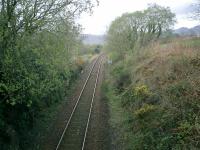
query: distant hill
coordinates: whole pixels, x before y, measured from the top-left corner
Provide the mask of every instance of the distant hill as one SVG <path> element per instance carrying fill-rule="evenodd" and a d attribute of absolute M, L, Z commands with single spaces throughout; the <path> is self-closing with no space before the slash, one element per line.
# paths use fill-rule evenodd
<path fill-rule="evenodd" d="M 93 45 L 103 45 L 105 43 L 106 39 L 106 35 L 100 35 L 86 34 L 82 34 L 81 36 L 81 40 L 82 40 L 84 44 Z M 192 28 L 182 27 L 178 29 L 174 30 L 173 31 L 174 34 L 181 36 L 196 36 L 200 37 L 200 25 L 196 26 Z"/>
<path fill-rule="evenodd" d="M 192 28 L 188 28 L 184 27 L 174 30 L 174 33 L 179 35 L 180 36 L 198 36 L 199 38 L 200 34 L 200 25 L 198 26 L 196 26 Z"/>
<path fill-rule="evenodd" d="M 106 37 L 105 35 L 96 35 L 88 34 L 85 34 L 81 35 L 81 40 L 82 40 L 84 44 L 95 45 L 101 45 L 105 43 Z"/>

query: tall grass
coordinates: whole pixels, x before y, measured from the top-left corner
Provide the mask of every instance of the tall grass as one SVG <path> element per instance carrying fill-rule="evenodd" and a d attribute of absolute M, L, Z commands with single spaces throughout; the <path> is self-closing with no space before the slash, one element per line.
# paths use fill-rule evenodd
<path fill-rule="evenodd" d="M 168 43 L 164 43 L 155 42 L 145 48 L 137 49 L 135 53 L 126 56 L 125 60 L 119 60 L 111 66 L 108 66 L 111 71 L 110 76 L 107 82 L 109 82 L 108 86 L 113 92 L 112 94 L 108 94 L 108 98 L 113 103 L 110 105 L 115 105 L 116 102 L 121 104 L 117 106 L 122 108 L 126 117 L 119 116 L 120 119 L 116 118 L 118 121 L 118 127 L 125 130 L 119 130 L 119 132 L 121 139 L 125 143 L 123 149 L 134 149 L 138 150 L 151 149 L 165 150 L 170 149 L 198 149 L 200 146 L 200 116 L 200 75 L 200 44 L 199 39 L 195 38 L 176 39 Z M 118 98 L 114 100 L 113 95 Z"/>

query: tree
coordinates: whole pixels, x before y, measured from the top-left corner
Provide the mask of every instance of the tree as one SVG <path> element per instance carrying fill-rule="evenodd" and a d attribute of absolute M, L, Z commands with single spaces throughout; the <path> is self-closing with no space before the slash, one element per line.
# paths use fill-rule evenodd
<path fill-rule="evenodd" d="M 159 38 L 162 33 L 162 32 L 166 31 L 171 28 L 174 24 L 176 20 L 175 19 L 175 14 L 171 12 L 170 8 L 168 7 L 163 7 L 156 4 L 151 4 L 153 5 L 149 5 L 148 9 L 145 12 L 146 17 L 147 15 L 147 29 L 149 34 L 154 34 Z"/>
<path fill-rule="evenodd" d="M 22 36 L 24 32 L 25 33 L 33 33 L 38 30 L 47 29 L 51 30 L 54 29 L 56 23 L 60 20 L 67 19 L 68 21 L 73 19 L 80 14 L 85 11 L 91 11 L 94 6 L 94 3 L 90 0 L 34 0 L 1 0 L 0 5 L 0 14 L 1 24 L 0 29 L 2 38 L 0 42 L 1 48 L 1 50 L 5 49 L 7 46 L 14 42 L 15 42 L 16 36 Z"/>
<path fill-rule="evenodd" d="M 200 0 L 196 0 L 196 2 L 197 3 L 193 4 L 192 8 L 193 6 L 193 14 L 192 18 L 196 20 L 196 19 L 199 20 L 200 20 Z"/>
<path fill-rule="evenodd" d="M 160 6 L 156 4 L 151 4 L 146 10 L 142 11 L 135 11 L 137 12 L 123 14 L 122 16 L 115 19 L 112 23 L 108 31 L 108 49 L 110 50 L 117 51 L 120 57 L 123 57 L 126 53 L 127 52 L 134 49 L 137 45 L 142 46 L 146 45 L 147 44 L 151 41 L 156 40 L 160 37 L 162 33 L 168 30 L 174 25 L 175 21 L 175 16 L 167 6 L 167 8 Z"/>
<path fill-rule="evenodd" d="M 31 131 L 32 131 L 37 119 L 44 114 L 46 109 L 59 101 L 63 100 L 67 90 L 72 82 L 76 74 L 78 66 L 75 63 L 75 59 L 80 43 L 79 38 L 80 26 L 75 23 L 75 19 L 83 12 L 91 12 L 93 7 L 98 3 L 96 0 L 0 0 L 0 144 L 1 149 L 27 149 L 31 147 L 33 149 L 30 144 L 33 143 Z"/>

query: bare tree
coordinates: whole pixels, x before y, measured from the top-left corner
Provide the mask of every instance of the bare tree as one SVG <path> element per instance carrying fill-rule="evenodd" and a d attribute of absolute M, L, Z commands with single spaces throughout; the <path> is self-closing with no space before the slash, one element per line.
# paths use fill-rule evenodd
<path fill-rule="evenodd" d="M 192 18 L 196 20 L 200 20 L 200 0 L 196 0 L 196 2 L 192 5 L 193 11 L 193 13 Z"/>

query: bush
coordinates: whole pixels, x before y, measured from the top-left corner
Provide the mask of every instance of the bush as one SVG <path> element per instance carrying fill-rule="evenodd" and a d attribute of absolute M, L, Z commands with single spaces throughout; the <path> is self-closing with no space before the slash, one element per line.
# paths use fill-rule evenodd
<path fill-rule="evenodd" d="M 46 110 L 54 104 L 63 100 L 67 93 L 67 91 L 74 80 L 75 73 L 77 68 L 75 62 L 72 58 L 75 57 L 65 49 L 66 45 L 72 49 L 76 49 L 76 45 L 71 45 L 65 42 L 66 38 L 64 34 L 51 33 L 44 31 L 39 33 L 38 33 L 31 36 L 27 35 L 17 42 L 13 49 L 7 49 L 5 54 L 1 61 L 0 93 L 1 104 L 0 109 L 0 140 L 0 145 L 3 145 L 4 149 L 26 149 L 32 144 L 33 138 L 29 137 L 34 127 L 36 122 L 44 116 Z M 71 39 L 71 42 L 76 43 L 76 39 Z M 60 46 L 57 46 L 59 42 Z"/>
<path fill-rule="evenodd" d="M 154 105 L 144 104 L 142 107 L 134 112 L 134 115 L 137 117 L 143 118 L 146 114 L 150 113 L 155 110 L 156 107 Z"/>
<path fill-rule="evenodd" d="M 129 53 L 123 58 L 113 61 L 112 70 L 109 76 L 110 83 L 108 84 L 113 92 L 109 92 L 113 94 L 107 97 L 115 104 L 120 103 L 119 107 L 123 110 L 119 116 L 118 125 L 118 133 L 123 144 L 123 149 L 139 150 L 142 149 L 163 150 L 174 149 L 197 149 L 200 147 L 199 138 L 200 123 L 199 119 L 200 107 L 199 99 L 200 83 L 199 72 L 199 50 L 198 43 L 193 39 L 185 40 L 187 39 L 175 39 L 175 41 L 169 42 L 161 45 L 155 43 L 146 48 L 140 48 L 137 53 L 133 54 Z M 130 79 L 127 83 L 127 77 L 120 80 L 118 79 L 125 74 L 125 75 L 129 74 Z M 113 97 L 118 97 L 117 102 L 113 101 Z"/>
<path fill-rule="evenodd" d="M 128 87 L 131 82 L 130 74 L 128 69 L 127 66 L 126 66 L 122 63 L 121 62 L 119 63 L 112 69 L 111 73 L 116 80 L 114 80 L 114 87 L 116 87 L 116 89 L 118 92 L 122 92 Z"/>

